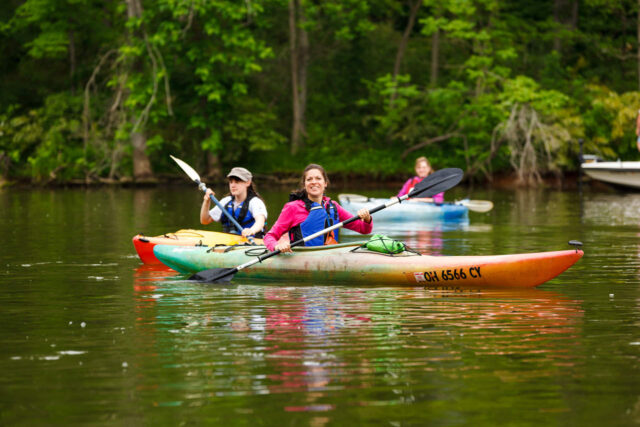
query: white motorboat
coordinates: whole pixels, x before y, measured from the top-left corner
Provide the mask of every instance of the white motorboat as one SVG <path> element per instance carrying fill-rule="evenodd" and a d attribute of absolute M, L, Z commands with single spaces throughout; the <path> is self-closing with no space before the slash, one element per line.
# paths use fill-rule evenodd
<path fill-rule="evenodd" d="M 589 176 L 594 179 L 611 184 L 640 189 L 640 161 L 594 161 L 595 159 L 588 159 L 588 156 L 584 156 L 585 162 L 581 164 L 582 170 Z"/>

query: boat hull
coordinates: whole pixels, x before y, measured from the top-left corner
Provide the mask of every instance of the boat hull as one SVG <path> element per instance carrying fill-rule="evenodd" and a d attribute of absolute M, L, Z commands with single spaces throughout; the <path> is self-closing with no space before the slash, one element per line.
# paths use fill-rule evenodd
<path fill-rule="evenodd" d="M 607 183 L 631 188 L 640 189 L 640 162 L 593 162 L 589 163 L 583 163 L 581 166 L 583 171 L 589 176 L 594 179 Z"/>
<path fill-rule="evenodd" d="M 375 214 L 374 221 L 386 221 L 409 220 L 414 221 L 418 220 L 445 221 L 463 221 L 468 220 L 468 207 L 453 203 L 436 204 L 427 202 L 410 200 L 390 206 Z M 391 199 L 379 198 L 370 198 L 365 201 L 359 198 L 351 198 L 339 195 L 339 204 L 354 215 L 362 208 L 371 209 L 380 205 L 388 203 Z"/>
<path fill-rule="evenodd" d="M 216 232 L 188 229 L 182 229 L 172 233 L 167 233 L 163 235 L 151 237 L 140 234 L 133 237 L 133 243 L 139 257 L 144 264 L 161 264 L 154 254 L 153 249 L 157 244 L 179 246 L 201 246 L 212 247 L 218 245 L 223 245 L 230 246 L 240 244 L 249 244 L 247 239 L 239 235 L 228 233 Z M 263 244 L 262 239 L 254 239 L 257 244 Z"/>
<path fill-rule="evenodd" d="M 406 252 L 394 257 L 365 250 L 351 251 L 358 246 L 351 243 L 317 248 L 294 248 L 294 253 L 282 254 L 270 258 L 238 272 L 236 277 L 241 278 L 287 282 L 291 281 L 302 282 L 344 283 L 364 285 L 415 286 L 446 286 L 466 288 L 528 288 L 537 286 L 557 276 L 579 260 L 584 253 L 580 250 L 571 250 L 523 254 L 484 256 L 436 256 L 418 255 Z M 198 247 L 183 247 L 159 245 L 154 248 L 155 256 L 166 265 L 182 273 L 193 273 L 212 268 L 232 268 L 254 259 L 259 253 L 258 246 L 250 250 L 239 248 L 223 252 L 224 248 L 207 249 Z"/>

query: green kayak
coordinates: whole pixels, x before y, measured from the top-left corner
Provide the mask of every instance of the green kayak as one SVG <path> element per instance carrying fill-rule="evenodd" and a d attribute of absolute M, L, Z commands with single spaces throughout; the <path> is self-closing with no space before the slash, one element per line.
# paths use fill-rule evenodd
<path fill-rule="evenodd" d="M 327 283 L 338 282 L 356 284 L 378 284 L 399 286 L 418 285 L 477 287 L 527 288 L 539 285 L 557 276 L 583 257 L 583 251 L 579 249 L 546 252 L 487 256 L 427 256 L 405 251 L 393 256 L 370 251 L 357 244 L 340 244 L 320 247 L 295 247 L 292 253 L 284 253 L 265 260 L 237 273 L 236 278 L 243 278 L 279 281 L 310 281 L 316 283 Z M 218 247 L 214 248 L 156 245 L 153 252 L 162 263 L 182 273 L 193 273 L 213 268 L 232 268 L 252 260 L 266 251 L 264 247 Z"/>

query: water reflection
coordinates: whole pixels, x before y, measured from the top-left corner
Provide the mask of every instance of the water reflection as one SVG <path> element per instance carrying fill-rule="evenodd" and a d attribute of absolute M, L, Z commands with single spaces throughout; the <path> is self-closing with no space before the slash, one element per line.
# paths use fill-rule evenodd
<path fill-rule="evenodd" d="M 156 282 L 162 279 L 176 276 L 176 272 L 163 264 L 140 264 L 134 271 L 134 290 L 137 292 L 143 292 L 157 289 Z"/>
<path fill-rule="evenodd" d="M 374 224 L 372 234 L 383 234 L 399 236 L 403 236 L 414 231 L 431 231 L 435 230 L 442 231 L 472 231 L 476 228 L 471 226 L 467 217 L 459 221 L 398 221 L 394 222 L 386 221 L 382 221 L 376 222 L 374 213 Z M 340 233 L 349 236 L 360 235 L 352 230 L 343 229 Z"/>
<path fill-rule="evenodd" d="M 302 310 L 301 322 L 273 322 L 267 330 L 267 337 L 275 342 L 269 358 L 277 361 L 272 367 L 278 372 L 269 376 L 276 383 L 269 388 L 271 392 L 306 392 L 305 404 L 294 409 L 313 411 L 331 409 L 321 405 L 325 392 L 351 388 L 365 390 L 382 376 L 387 385 L 405 388 L 408 384 L 420 385 L 421 378 L 431 384 L 439 384 L 438 375 L 472 378 L 475 371 L 492 372 L 504 382 L 522 382 L 526 376 L 513 375 L 509 369 L 497 370 L 481 361 L 484 357 L 508 357 L 516 355 L 526 364 L 530 364 L 526 378 L 547 378 L 556 367 L 565 367 L 577 361 L 568 357 L 566 346 L 557 344 L 575 345 L 576 327 L 580 324 L 583 312 L 577 303 L 550 292 L 461 292 L 434 289 L 391 292 L 358 293 L 356 309 L 349 301 L 333 296 L 323 299 L 322 312 L 331 314 L 318 320 L 328 327 L 310 329 L 303 321 L 314 319 L 318 298 L 302 297 L 299 304 L 293 304 L 296 310 Z M 378 395 L 363 393 L 360 406 L 404 404 L 419 399 L 410 393 Z M 282 350 L 284 343 L 306 343 L 303 348 Z M 277 311 L 279 320 L 289 307 L 283 306 Z M 362 316 L 362 311 L 371 314 Z M 359 318 L 358 322 L 348 320 Z"/>
<path fill-rule="evenodd" d="M 610 226 L 640 226 L 640 194 L 636 193 L 619 194 L 599 193 L 585 195 L 583 198 L 584 213 L 583 213 L 586 223 Z"/>
<path fill-rule="evenodd" d="M 169 278 L 155 281 L 155 287 L 140 283 L 138 299 L 145 303 L 155 301 L 153 311 L 146 304 L 137 319 L 147 328 L 155 328 L 154 352 L 169 361 L 173 350 L 180 347 L 182 355 L 178 364 L 167 365 L 182 378 L 177 382 L 184 391 L 181 404 L 200 405 L 215 397 L 293 393 L 294 399 L 281 401 L 282 410 L 297 412 L 330 412 L 340 405 L 339 401 L 327 399 L 339 391 L 357 392 L 358 405 L 396 405 L 420 397 L 394 394 L 393 387 L 435 389 L 440 382 L 451 376 L 481 381 L 488 372 L 506 384 L 553 376 L 556 369 L 580 363 L 569 350 L 579 343 L 578 331 L 584 314 L 579 302 L 553 292 L 537 290 L 517 291 L 483 291 L 409 288 L 405 289 L 354 289 L 325 286 L 263 286 L 239 284 L 236 289 L 213 289 Z M 516 374 L 503 364 L 516 356 L 510 363 L 521 364 L 527 375 Z M 381 391 L 371 394 L 368 389 L 374 384 L 387 384 Z M 155 381 L 149 376 L 142 383 Z"/>
<path fill-rule="evenodd" d="M 0 192 L 0 226 L 3 237 L 0 300 L 1 336 L 5 357 L 0 359 L 0 393 L 4 424 L 146 424 L 172 424 L 206 419 L 209 423 L 316 424 L 416 424 L 494 425 L 497 418 L 505 424 L 628 425 L 639 422 L 638 385 L 640 241 L 638 195 L 585 193 L 582 215 L 576 194 L 547 191 L 500 191 L 481 197 L 495 201 L 494 211 L 482 216 L 470 214 L 471 224 L 456 229 L 403 227 L 392 236 L 422 250 L 449 255 L 497 254 L 562 249 L 568 239 L 583 240 L 586 256 L 569 270 L 540 289 L 525 292 L 334 286 L 329 283 L 301 284 L 296 283 L 252 284 L 235 279 L 232 287 L 215 287 L 189 282 L 173 271 L 140 266 L 130 239 L 138 232 L 157 234 L 182 228 L 198 228 L 197 210 L 203 197 L 194 190 L 162 188 L 135 197 L 136 190 L 21 190 Z M 270 212 L 278 212 L 289 193 L 266 193 Z"/>

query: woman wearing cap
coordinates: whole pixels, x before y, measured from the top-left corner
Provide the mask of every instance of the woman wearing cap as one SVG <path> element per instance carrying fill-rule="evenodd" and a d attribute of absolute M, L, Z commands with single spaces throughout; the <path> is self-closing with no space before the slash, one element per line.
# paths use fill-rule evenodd
<path fill-rule="evenodd" d="M 261 238 L 264 234 L 264 228 L 266 223 L 267 213 L 266 206 L 256 191 L 252 182 L 252 175 L 247 169 L 240 167 L 234 167 L 227 175 L 229 185 L 230 195 L 221 199 L 220 203 L 231 215 L 243 229 L 241 233 L 222 211 L 216 206 L 210 210 L 210 195 L 216 195 L 213 191 L 208 189 L 205 195 L 201 209 L 200 216 L 201 223 L 206 225 L 214 221 L 220 221 L 225 232 Z"/>
<path fill-rule="evenodd" d="M 299 240 L 340 222 L 347 220 L 353 216 L 338 204 L 323 194 L 329 183 L 327 174 L 322 166 L 315 164 L 310 164 L 305 169 L 302 176 L 302 188 L 291 193 L 289 202 L 285 204 L 279 217 L 274 225 L 264 237 L 264 243 L 271 252 L 275 249 L 284 252 L 291 252 L 290 242 Z M 372 219 L 367 209 L 362 209 L 358 213 L 359 219 L 344 226 L 362 234 L 369 234 L 372 230 Z M 338 229 L 331 232 L 307 241 L 304 246 L 319 246 L 338 243 Z M 288 232 L 289 239 L 280 239 Z"/>

